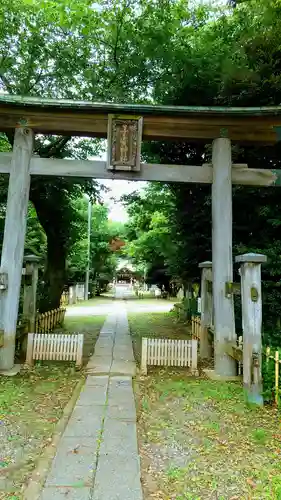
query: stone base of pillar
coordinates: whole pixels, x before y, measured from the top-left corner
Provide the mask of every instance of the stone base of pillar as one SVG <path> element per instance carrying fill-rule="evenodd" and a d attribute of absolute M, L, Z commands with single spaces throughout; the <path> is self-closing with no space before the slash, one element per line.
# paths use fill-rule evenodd
<path fill-rule="evenodd" d="M 203 372 L 206 377 L 211 380 L 218 381 L 219 381 L 239 382 L 239 384 L 243 380 L 241 375 L 234 376 L 230 376 L 220 375 L 216 373 L 215 372 L 214 370 L 210 369 L 203 369 Z"/>
<path fill-rule="evenodd" d="M 19 364 L 15 364 L 11 369 L 7 370 L 0 370 L 0 376 L 7 376 L 9 377 L 17 375 L 20 371 L 22 367 L 23 366 Z"/>

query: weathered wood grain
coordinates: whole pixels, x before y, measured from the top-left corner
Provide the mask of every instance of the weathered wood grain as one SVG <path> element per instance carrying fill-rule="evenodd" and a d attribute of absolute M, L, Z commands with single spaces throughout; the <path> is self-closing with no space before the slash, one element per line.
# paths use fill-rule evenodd
<path fill-rule="evenodd" d="M 256 143 L 273 144 L 278 140 L 276 131 L 281 125 L 281 115 L 273 109 L 262 113 L 262 107 L 259 113 L 255 110 L 248 109 L 247 113 L 241 108 L 207 108 L 153 107 L 121 105 L 117 108 L 115 104 L 75 103 L 69 104 L 62 102 L 58 103 L 54 102 L 44 106 L 40 103 L 30 102 L 26 104 L 23 98 L 21 102 L 0 103 L 0 130 L 5 131 L 14 129 L 20 124 L 31 128 L 37 133 L 97 137 L 107 138 L 107 129 L 108 115 L 117 112 L 121 115 L 130 113 L 139 114 L 144 119 L 143 136 L 144 140 L 181 139 L 191 139 L 209 141 L 221 136 L 221 130 L 225 128 L 231 141 Z"/>
<path fill-rule="evenodd" d="M 231 158 L 231 143 L 229 139 L 223 138 L 214 140 L 212 157 L 213 171 L 212 196 L 212 254 L 213 286 L 214 316 L 215 338 L 215 371 L 217 375 L 226 376 L 232 376 L 236 375 L 236 365 L 234 360 L 225 353 L 224 348 L 225 341 L 235 341 L 235 328 L 233 295 L 226 296 L 225 291 L 225 282 L 233 282 L 232 241 L 232 205 Z"/>
<path fill-rule="evenodd" d="M 1 272 L 7 273 L 8 277 L 8 288 L 4 291 L 0 292 L 0 319 L 1 325 L 4 330 L 4 345 L 0 350 L 0 366 L 1 370 L 8 370 L 12 368 L 14 364 L 15 341 L 19 298 L 21 282 L 24 247 L 26 228 L 26 219 L 29 196 L 30 180 L 30 161 L 32 153 L 34 136 L 32 130 L 25 128 L 18 128 L 15 132 L 15 137 L 11 162 L 6 216 L 1 261 Z"/>
<path fill-rule="evenodd" d="M 243 343 L 243 382 L 248 398 L 253 400 L 256 403 L 262 403 L 261 351 L 262 347 L 261 333 L 262 325 L 262 308 L 261 285 L 261 263 L 266 262 L 266 256 L 257 254 L 245 254 L 236 257 L 235 261 L 241 264 L 241 287 L 242 309 Z"/>
<path fill-rule="evenodd" d="M 201 335 L 199 349 L 200 347 L 200 355 L 201 359 L 208 358 L 211 356 L 211 345 L 209 341 L 208 327 L 212 324 L 212 291 L 209 289 L 208 284 L 209 279 L 212 278 L 212 262 L 207 261 L 199 264 L 199 266 L 201 269 Z"/>
<path fill-rule="evenodd" d="M 76 160 L 47 159 L 36 157 L 32 157 L 30 168 L 30 174 L 35 175 L 59 176 L 84 177 L 102 179 L 122 179 L 139 181 L 153 181 L 212 184 L 213 170 L 211 165 L 196 166 L 182 165 L 150 164 L 142 163 L 140 172 L 112 172 L 107 170 L 105 161 Z M 281 186 L 281 170 L 252 169 L 239 165 L 238 167 L 233 165 L 231 173 L 233 184 L 253 186 Z M 0 173 L 9 174 L 11 167 L 11 154 L 7 153 L 0 153 Z"/>

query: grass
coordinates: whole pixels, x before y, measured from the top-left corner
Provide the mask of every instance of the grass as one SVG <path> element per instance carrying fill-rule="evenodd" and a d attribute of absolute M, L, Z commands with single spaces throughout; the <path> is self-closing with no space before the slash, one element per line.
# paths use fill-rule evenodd
<path fill-rule="evenodd" d="M 206 499 L 236 500 L 257 499 L 281 500 L 280 424 L 276 410 L 251 408 L 245 404 L 242 388 L 236 384 L 216 382 L 188 377 L 162 370 L 156 374 L 140 379 L 138 383 L 138 393 L 139 409 L 138 413 L 140 452 L 142 460 L 145 500 L 155 498 L 163 500 Z"/>
<path fill-rule="evenodd" d="M 0 378 L 0 434 L 1 438 L 0 459 L 0 499 L 18 500 L 22 498 L 22 488 L 26 483 L 44 447 L 49 444 L 56 425 L 62 414 L 64 408 L 71 396 L 72 392 L 82 375 L 75 371 L 75 367 L 64 364 L 47 366 L 37 365 L 33 370 L 24 372 L 12 378 Z"/>
<path fill-rule="evenodd" d="M 251 407 L 245 403 L 242 387 L 236 383 L 225 383 L 190 377 L 186 371 L 157 368 L 149 371 L 148 377 L 139 377 L 136 383 L 136 391 L 138 410 L 138 434 L 142 471 L 142 478 L 145 500 L 281 500 L 281 440 L 280 419 L 277 410 L 269 407 L 261 408 Z M 129 319 L 132 337 L 136 347 L 143 335 L 164 336 L 179 338 L 183 335 L 182 325 L 175 323 L 170 314 L 155 314 L 129 315 Z"/>
<path fill-rule="evenodd" d="M 106 316 L 99 315 L 97 316 L 86 317 L 84 316 L 78 316 L 66 318 L 64 328 L 68 332 L 75 333 L 79 332 L 84 334 L 83 354 L 83 364 L 85 365 L 90 357 L 93 353 L 95 344 L 100 331 L 104 323 Z"/>

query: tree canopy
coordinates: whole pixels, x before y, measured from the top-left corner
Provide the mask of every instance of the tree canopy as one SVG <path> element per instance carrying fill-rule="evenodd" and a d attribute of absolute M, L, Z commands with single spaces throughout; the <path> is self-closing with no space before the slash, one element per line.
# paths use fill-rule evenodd
<path fill-rule="evenodd" d="M 88 235 L 88 202 L 85 198 L 80 198 L 75 204 L 78 212 L 76 220 L 80 227 L 80 236 L 71 249 L 67 263 L 69 280 L 78 281 L 84 281 L 88 260 L 88 236 L 90 237 L 90 264 L 91 280 L 97 283 L 99 281 L 107 283 L 113 279 L 115 273 L 119 251 L 118 245 L 112 245 L 113 241 L 122 236 L 123 230 L 123 225 L 115 222 L 108 219 L 108 208 L 104 205 L 96 203 L 92 205 L 91 212 L 91 221 L 90 234 Z"/>
<path fill-rule="evenodd" d="M 167 78 L 165 84 L 155 89 L 158 102 L 180 105 L 218 105 L 247 106 L 276 105 L 280 103 L 280 54 L 279 42 L 281 2 L 277 1 L 269 2 L 250 1 L 237 4 L 235 9 L 222 10 L 213 17 L 204 18 L 204 22 L 186 38 L 183 44 L 177 48 L 177 56 L 168 63 L 173 82 Z M 248 251 L 264 252 L 269 258 L 269 262 L 263 271 L 264 285 L 264 313 L 266 328 L 275 328 L 281 313 L 279 279 L 281 269 L 279 228 L 280 224 L 280 195 L 277 189 L 257 189 L 240 186 L 233 188 L 233 219 L 234 255 Z M 165 238 L 169 241 L 171 251 L 167 253 L 160 249 L 168 275 L 185 283 L 192 279 L 199 279 L 198 262 L 211 259 L 211 210 L 210 187 L 194 185 L 170 185 L 160 187 L 165 191 L 163 212 L 166 217 L 165 227 L 166 231 Z M 144 155 L 149 160 L 167 163 L 200 165 L 210 160 L 210 145 L 194 143 L 171 143 L 155 142 L 145 146 Z M 249 167 L 280 168 L 280 143 L 272 147 L 233 147 L 233 160 L 240 163 L 247 163 Z M 151 240 L 152 232 L 131 235 L 132 244 L 145 259 L 149 248 L 158 249 L 159 234 L 155 235 L 155 246 Z M 152 197 L 152 204 L 149 208 L 151 217 L 158 209 L 157 200 Z M 132 197 L 128 202 L 134 212 L 135 201 Z M 137 220 L 135 215 L 131 214 L 130 224 L 134 225 Z M 149 199 L 150 187 L 141 198 Z"/>
<path fill-rule="evenodd" d="M 0 16 L 3 28 L 0 33 L 0 89 L 15 94 L 100 101 L 151 103 L 159 104 L 256 106 L 281 104 L 281 55 L 280 48 L 281 0 L 247 0 L 211 5 L 181 0 L 101 0 L 94 3 L 87 0 L 48 0 L 32 2 L 28 0 L 3 0 L 0 7 Z M 211 258 L 211 220 L 210 187 L 195 185 L 166 185 L 154 184 L 141 195 L 133 195 L 125 200 L 130 213 L 128 253 L 140 265 L 163 270 L 162 277 L 184 281 L 198 278 L 198 261 Z M 100 188 L 96 183 L 78 179 L 73 180 L 58 178 L 54 180 L 33 178 L 30 198 L 46 234 L 47 260 L 45 277 L 46 293 L 51 305 L 57 304 L 62 287 L 66 280 L 66 263 L 72 261 L 78 269 L 80 264 L 74 261 L 74 247 L 83 255 L 83 246 L 76 222 L 77 212 L 75 201 L 87 193 L 94 199 L 98 199 Z M 234 192 L 234 254 L 247 250 L 258 250 L 270 256 L 270 263 L 263 272 L 267 289 L 265 311 L 268 319 L 281 315 L 281 301 L 277 287 L 280 272 L 279 189 L 235 187 Z M 182 164 L 201 164 L 210 160 L 210 145 L 191 142 L 156 142 L 144 144 L 142 156 L 151 161 Z M 86 158 L 97 154 L 102 146 L 99 141 L 78 138 L 37 136 L 35 150 L 40 156 Z M 233 160 L 251 167 L 278 168 L 280 163 L 280 143 L 272 147 L 233 147 Z M 5 180 L 0 181 L 0 235 L 5 203 Z M 0 136 L 1 151 L 11 147 L 14 138 Z"/>

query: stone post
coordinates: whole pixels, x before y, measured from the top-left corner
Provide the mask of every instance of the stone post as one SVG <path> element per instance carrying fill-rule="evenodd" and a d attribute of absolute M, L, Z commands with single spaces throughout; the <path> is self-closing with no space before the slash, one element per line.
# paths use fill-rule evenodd
<path fill-rule="evenodd" d="M 73 286 L 69 286 L 69 305 L 73 305 Z"/>
<path fill-rule="evenodd" d="M 232 178 L 231 141 L 227 138 L 219 138 L 214 140 L 213 145 L 212 158 L 213 172 L 212 195 L 212 248 L 213 282 L 214 318 L 215 340 L 215 374 L 228 377 L 236 375 L 236 362 L 226 352 L 225 346 L 227 342 L 236 342 L 234 311 L 233 295 L 230 290 L 233 279 L 232 244 Z"/>
<path fill-rule="evenodd" d="M 211 325 L 212 317 L 212 293 L 208 284 L 212 282 L 212 262 L 206 261 L 199 264 L 199 268 L 201 269 L 201 323 L 200 346 L 200 359 L 209 358 L 211 355 L 211 346 L 209 342 L 209 336 L 208 329 Z"/>
<path fill-rule="evenodd" d="M 242 319 L 243 329 L 243 383 L 247 399 L 252 402 L 259 404 L 263 404 L 262 391 L 262 376 L 261 372 L 262 360 L 262 343 L 261 339 L 262 321 L 261 273 L 261 264 L 267 262 L 267 256 L 260 254 L 249 253 L 238 256 L 234 260 L 241 265 L 240 269 L 241 279 Z"/>
<path fill-rule="evenodd" d="M 76 284 L 69 287 L 69 305 L 73 305 L 76 304 L 77 300 L 76 291 Z"/>
<path fill-rule="evenodd" d="M 24 293 L 23 310 L 23 314 L 24 318 L 28 320 L 29 326 L 29 332 L 35 333 L 35 329 L 36 313 L 37 310 L 36 305 L 36 299 L 38 280 L 38 270 L 40 258 L 34 255 L 28 255 L 24 257 L 24 261 L 26 265 L 25 268 Z"/>

